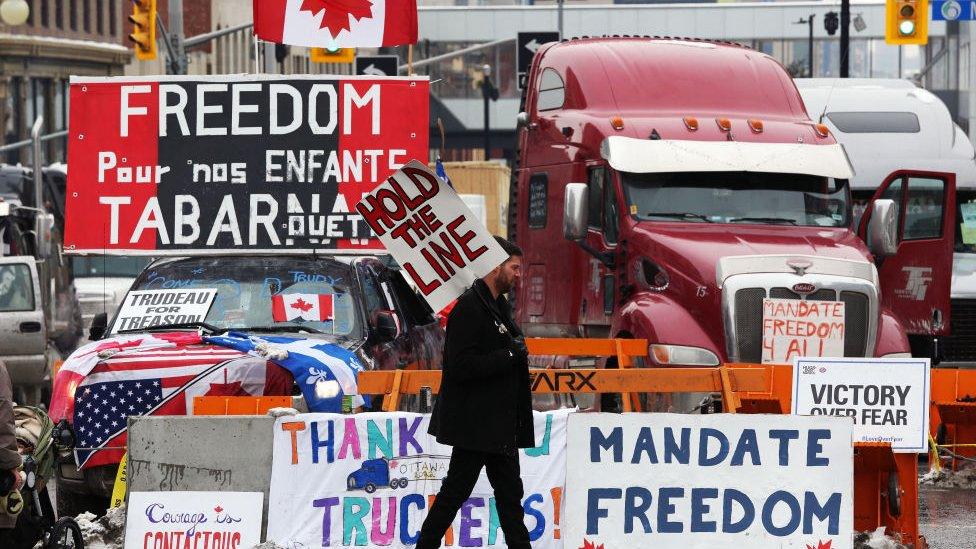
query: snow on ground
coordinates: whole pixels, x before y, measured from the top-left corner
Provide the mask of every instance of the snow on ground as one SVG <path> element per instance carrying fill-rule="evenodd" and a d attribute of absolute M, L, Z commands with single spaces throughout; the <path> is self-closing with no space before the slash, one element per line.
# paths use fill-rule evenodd
<path fill-rule="evenodd" d="M 97 517 L 89 512 L 83 513 L 76 518 L 83 535 L 86 549 L 122 549 L 124 544 L 126 509 L 124 504 L 119 507 L 109 509 L 105 516 Z"/>
<path fill-rule="evenodd" d="M 939 471 L 931 470 L 920 478 L 919 483 L 925 485 L 929 485 L 944 488 L 957 488 L 976 489 L 976 467 L 971 467 L 957 471 L 952 471 L 947 469 L 943 469 Z"/>
<path fill-rule="evenodd" d="M 907 546 L 884 534 L 885 527 L 881 527 L 873 532 L 862 532 L 855 535 L 854 542 L 854 549 L 908 549 Z"/>

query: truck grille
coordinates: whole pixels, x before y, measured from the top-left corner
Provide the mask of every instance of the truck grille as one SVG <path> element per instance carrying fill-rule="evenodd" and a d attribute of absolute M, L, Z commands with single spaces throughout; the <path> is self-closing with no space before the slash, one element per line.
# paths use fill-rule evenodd
<path fill-rule="evenodd" d="M 951 299 L 951 307 L 950 336 L 943 338 L 944 348 L 944 360 L 948 362 L 976 362 L 976 299 Z"/>
<path fill-rule="evenodd" d="M 762 358 L 762 303 L 768 292 L 763 288 L 744 288 L 736 291 L 734 299 L 735 344 L 737 359 L 744 362 L 760 362 Z M 846 329 L 844 349 L 844 357 L 865 357 L 869 322 L 869 297 L 863 293 L 850 291 L 840 291 L 840 301 L 845 302 L 845 315 Z M 769 290 L 768 297 L 779 299 L 802 299 L 802 296 L 785 287 L 774 287 Z M 837 292 L 833 289 L 822 289 L 807 296 L 806 300 L 821 301 L 837 301 Z M 972 317 L 976 322 L 976 313 Z"/>

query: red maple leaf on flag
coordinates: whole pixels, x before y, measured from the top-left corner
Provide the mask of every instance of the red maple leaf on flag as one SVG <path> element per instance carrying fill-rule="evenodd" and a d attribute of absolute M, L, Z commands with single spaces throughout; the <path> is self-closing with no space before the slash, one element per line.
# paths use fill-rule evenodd
<path fill-rule="evenodd" d="M 304 312 L 308 312 L 314 306 L 309 303 L 304 301 L 304 300 L 300 298 L 289 307 L 300 310 Z"/>
<path fill-rule="evenodd" d="M 582 547 L 579 549 L 604 549 L 604 544 L 599 544 L 598 546 L 595 542 L 591 542 L 588 540 L 584 539 L 584 543 Z"/>
<path fill-rule="evenodd" d="M 832 541 L 833 540 L 827 540 L 826 542 L 822 541 L 819 541 L 817 547 L 808 544 L 806 549 L 831 549 Z"/>
<path fill-rule="evenodd" d="M 351 30 L 352 19 L 358 20 L 372 17 L 372 2 L 368 0 L 303 0 L 300 10 L 309 11 L 315 16 L 324 10 L 325 14 L 320 24 L 320 28 L 329 30 L 333 37 L 337 36 L 342 30 Z"/>
<path fill-rule="evenodd" d="M 214 508 L 214 511 L 218 513 L 220 513 L 224 510 L 223 509 L 219 504 L 218 506 Z"/>

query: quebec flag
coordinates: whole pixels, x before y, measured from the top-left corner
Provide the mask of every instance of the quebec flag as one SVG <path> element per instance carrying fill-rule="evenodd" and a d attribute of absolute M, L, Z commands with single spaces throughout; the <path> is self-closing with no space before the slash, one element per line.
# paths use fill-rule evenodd
<path fill-rule="evenodd" d="M 211 344 L 232 348 L 249 354 L 262 357 L 290 371 L 299 386 L 310 412 L 322 412 L 341 413 L 343 396 L 352 396 L 352 408 L 364 405 L 364 398 L 358 395 L 357 376 L 364 368 L 354 353 L 336 344 L 314 339 L 279 336 L 256 336 L 238 332 L 230 332 L 222 336 L 204 337 L 205 341 Z"/>

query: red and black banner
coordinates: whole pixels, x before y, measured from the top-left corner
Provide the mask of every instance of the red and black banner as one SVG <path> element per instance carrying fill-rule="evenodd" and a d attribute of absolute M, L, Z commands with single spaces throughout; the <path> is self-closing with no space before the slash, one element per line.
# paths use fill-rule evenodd
<path fill-rule="evenodd" d="M 383 248 L 354 207 L 364 195 L 412 159 L 427 160 L 429 81 L 425 78 L 308 77 L 263 75 L 231 76 L 72 79 L 65 248 L 68 253 L 114 253 L 160 255 L 243 250 L 282 250 L 299 251 Z"/>

